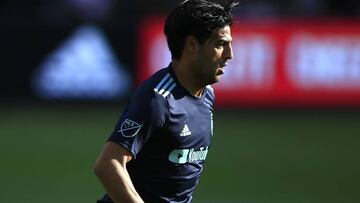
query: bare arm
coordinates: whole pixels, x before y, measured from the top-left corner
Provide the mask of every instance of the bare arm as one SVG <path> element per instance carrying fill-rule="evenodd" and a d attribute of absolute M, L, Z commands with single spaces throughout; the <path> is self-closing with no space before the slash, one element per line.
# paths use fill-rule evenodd
<path fill-rule="evenodd" d="M 116 203 L 124 202 L 131 203 L 142 203 L 144 202 L 136 191 L 134 186 L 131 180 L 126 168 L 126 164 L 132 159 L 132 155 L 127 149 L 120 145 L 116 143 L 112 142 L 108 142 L 96 162 L 95 167 L 95 173 L 101 182 L 108 194 L 112 199 Z"/>

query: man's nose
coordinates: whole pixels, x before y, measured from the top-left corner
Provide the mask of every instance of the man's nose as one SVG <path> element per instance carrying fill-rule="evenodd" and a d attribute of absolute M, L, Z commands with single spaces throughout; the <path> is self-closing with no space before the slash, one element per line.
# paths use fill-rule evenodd
<path fill-rule="evenodd" d="M 233 58 L 233 53 L 232 46 L 230 45 L 228 45 L 225 50 L 224 57 L 224 58 L 228 60 Z"/>

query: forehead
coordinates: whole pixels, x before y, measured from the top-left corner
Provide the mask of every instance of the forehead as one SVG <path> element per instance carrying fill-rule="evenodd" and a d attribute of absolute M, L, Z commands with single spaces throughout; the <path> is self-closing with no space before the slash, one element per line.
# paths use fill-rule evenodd
<path fill-rule="evenodd" d="M 214 31 L 213 32 L 210 38 L 209 37 L 209 41 L 220 40 L 220 39 L 226 41 L 232 41 L 231 32 L 230 26 L 225 26 L 225 27 L 218 29 Z"/>

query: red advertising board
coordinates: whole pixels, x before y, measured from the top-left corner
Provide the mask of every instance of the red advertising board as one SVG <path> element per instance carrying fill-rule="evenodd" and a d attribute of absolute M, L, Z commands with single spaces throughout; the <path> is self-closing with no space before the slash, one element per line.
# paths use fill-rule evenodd
<path fill-rule="evenodd" d="M 240 19 L 232 27 L 234 59 L 230 61 L 220 82 L 213 85 L 216 93 L 216 104 L 222 106 L 264 107 L 351 106 L 360 106 L 360 22 L 344 20 L 327 20 L 309 21 L 289 20 L 284 22 L 264 20 L 250 21 L 245 22 Z M 170 61 L 170 56 L 163 31 L 164 18 L 147 18 L 140 27 L 139 38 L 137 80 L 141 81 L 147 78 L 154 72 L 167 66 Z"/>

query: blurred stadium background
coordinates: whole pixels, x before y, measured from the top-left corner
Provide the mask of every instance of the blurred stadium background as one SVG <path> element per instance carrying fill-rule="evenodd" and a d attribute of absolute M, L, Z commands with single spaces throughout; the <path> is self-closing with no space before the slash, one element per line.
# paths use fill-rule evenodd
<path fill-rule="evenodd" d="M 241 7 L 235 10 L 236 22 L 233 29 L 235 58 L 229 66 L 227 75 L 221 83 L 215 86 L 218 93 L 214 127 L 215 137 L 200 184 L 195 194 L 194 203 L 271 203 L 341 203 L 360 202 L 360 110 L 360 0 L 244 0 Z M 169 58 L 161 29 L 164 17 L 179 2 L 174 0 L 134 0 L 130 1 L 110 0 L 60 0 L 56 1 L 36 0 L 5 0 L 0 3 L 0 40 L 1 66 L 0 83 L 1 94 L 0 107 L 0 202 L 14 203 L 23 202 L 93 202 L 102 195 L 103 189 L 93 174 L 92 167 L 126 102 L 136 85 L 154 71 L 167 65 Z"/>

